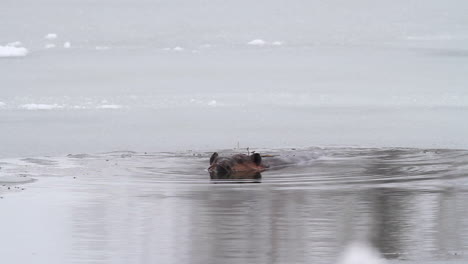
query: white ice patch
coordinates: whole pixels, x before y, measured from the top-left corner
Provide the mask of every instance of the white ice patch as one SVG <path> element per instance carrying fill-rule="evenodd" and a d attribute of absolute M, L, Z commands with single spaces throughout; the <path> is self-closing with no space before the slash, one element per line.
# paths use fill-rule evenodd
<path fill-rule="evenodd" d="M 267 44 L 266 41 L 265 41 L 261 39 L 257 39 L 253 40 L 247 43 L 248 45 L 259 46 L 263 46 Z"/>
<path fill-rule="evenodd" d="M 164 51 L 173 51 L 180 52 L 185 50 L 185 49 L 179 46 L 177 46 L 173 48 L 163 48 Z"/>
<path fill-rule="evenodd" d="M 359 243 L 353 243 L 347 247 L 339 259 L 338 264 L 384 264 L 387 262 L 381 256 L 377 250 L 373 248 L 368 245 Z"/>
<path fill-rule="evenodd" d="M 215 100 L 210 100 L 212 101 L 208 102 L 208 106 L 215 107 L 217 106 L 217 101 Z"/>
<path fill-rule="evenodd" d="M 98 50 L 108 50 L 111 49 L 107 46 L 96 46 L 95 49 Z"/>
<path fill-rule="evenodd" d="M 283 42 L 281 41 L 268 42 L 261 39 L 256 39 L 247 43 L 248 45 L 257 46 L 265 46 L 270 45 L 275 46 L 279 46 L 283 45 Z"/>
<path fill-rule="evenodd" d="M 124 107 L 121 105 L 109 104 L 105 104 L 107 105 L 101 105 L 96 108 L 103 109 L 120 109 Z"/>
<path fill-rule="evenodd" d="M 279 46 L 283 45 L 283 42 L 279 41 L 275 41 L 271 44 L 274 46 Z"/>
<path fill-rule="evenodd" d="M 69 49 L 67 48 L 71 48 L 71 43 L 69 42 L 65 42 L 63 46 L 63 47 Z"/>
<path fill-rule="evenodd" d="M 50 44 L 47 44 L 43 47 L 46 49 L 51 49 L 56 47 L 56 45 L 54 44 L 48 43 Z"/>
<path fill-rule="evenodd" d="M 63 106 L 56 104 L 22 104 L 24 105 L 20 105 L 20 108 L 28 110 L 50 110 L 63 108 Z"/>
<path fill-rule="evenodd" d="M 54 33 L 50 33 L 44 36 L 46 37 L 43 38 L 50 40 L 57 39 L 58 35 Z"/>
<path fill-rule="evenodd" d="M 28 50 L 26 48 L 22 47 L 8 46 L 0 46 L 0 57 L 20 57 L 25 56 L 28 54 Z"/>

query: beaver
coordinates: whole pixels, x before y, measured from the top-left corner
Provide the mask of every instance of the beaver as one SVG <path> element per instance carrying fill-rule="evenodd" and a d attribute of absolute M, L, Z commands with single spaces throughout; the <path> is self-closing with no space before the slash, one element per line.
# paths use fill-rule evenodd
<path fill-rule="evenodd" d="M 234 176 L 241 177 L 248 177 L 251 175 L 258 177 L 262 171 L 266 170 L 268 166 L 262 162 L 262 156 L 258 153 L 253 153 L 252 155 L 240 154 L 236 154 L 230 157 L 220 157 L 216 151 L 210 158 L 210 166 L 208 170 L 211 176 L 221 177 L 225 178 L 226 177 Z"/>

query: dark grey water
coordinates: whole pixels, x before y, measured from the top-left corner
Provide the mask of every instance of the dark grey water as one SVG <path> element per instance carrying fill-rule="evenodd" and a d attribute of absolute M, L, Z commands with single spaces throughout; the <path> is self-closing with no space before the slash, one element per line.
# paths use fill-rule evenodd
<path fill-rule="evenodd" d="M 269 161 L 279 165 L 261 174 L 262 178 L 250 183 L 212 181 L 206 170 L 210 153 L 187 152 L 179 153 L 158 153 L 114 152 L 94 155 L 74 154 L 64 157 L 43 157 L 23 159 L 2 159 L 0 179 L 3 183 L 0 202 L 1 221 L 0 254 L 9 263 L 281 263 L 335 263 L 348 245 L 357 241 L 371 244 L 389 263 L 465 263 L 468 259 L 468 213 L 465 209 L 468 201 L 468 151 L 459 150 L 383 149 L 348 148 L 312 148 L 293 150 L 257 150 L 265 154 L 277 155 Z M 353 254 L 361 258 L 361 263 L 381 263 L 378 259 L 358 251 Z M 16 178 L 35 179 L 32 183 L 19 185 L 11 180 Z M 344 257 L 341 263 L 353 263 L 355 257 Z"/>

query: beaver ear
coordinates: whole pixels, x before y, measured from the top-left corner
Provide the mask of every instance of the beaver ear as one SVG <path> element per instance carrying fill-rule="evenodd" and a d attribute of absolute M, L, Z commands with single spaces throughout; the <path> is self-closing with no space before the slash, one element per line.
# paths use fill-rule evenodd
<path fill-rule="evenodd" d="M 255 153 L 250 156 L 252 160 L 256 165 L 260 165 L 262 160 L 261 155 L 257 153 Z"/>
<path fill-rule="evenodd" d="M 214 152 L 210 158 L 210 165 L 212 165 L 215 160 L 218 156 L 218 153 L 216 152 Z"/>

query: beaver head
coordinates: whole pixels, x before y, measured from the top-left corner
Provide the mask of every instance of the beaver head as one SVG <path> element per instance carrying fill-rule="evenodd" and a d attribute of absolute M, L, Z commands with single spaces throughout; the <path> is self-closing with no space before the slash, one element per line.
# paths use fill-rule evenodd
<path fill-rule="evenodd" d="M 261 155 L 257 153 L 250 155 L 240 154 L 236 154 L 230 157 L 220 157 L 216 152 L 211 155 L 210 161 L 210 166 L 207 170 L 211 173 L 215 173 L 218 175 L 230 175 L 242 173 L 243 174 L 255 174 L 261 172 L 265 170 L 267 166 L 263 164 Z"/>

